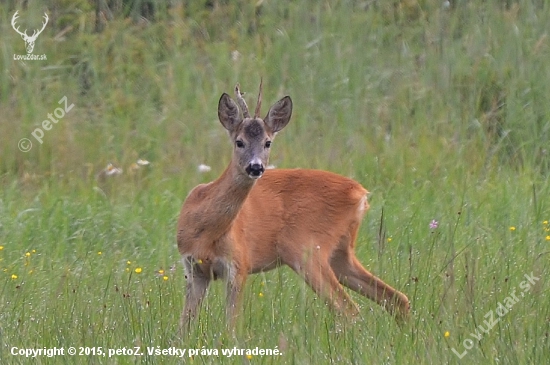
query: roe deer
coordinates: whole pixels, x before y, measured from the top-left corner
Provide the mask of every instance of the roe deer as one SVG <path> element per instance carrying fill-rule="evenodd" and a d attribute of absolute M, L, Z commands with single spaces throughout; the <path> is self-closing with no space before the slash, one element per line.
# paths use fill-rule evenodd
<path fill-rule="evenodd" d="M 356 181 L 327 171 L 300 169 L 272 169 L 266 170 L 271 144 L 277 132 L 284 128 L 291 118 L 292 100 L 287 95 L 272 106 L 263 121 L 259 116 L 261 103 L 261 85 L 254 117 L 250 116 L 238 84 L 235 88 L 237 104 L 224 92 L 218 102 L 218 116 L 221 123 L 227 130 L 234 146 L 231 163 L 217 180 L 197 186 L 190 192 L 183 205 L 178 222 L 177 243 L 181 254 L 187 281 L 185 304 L 180 323 L 187 328 L 195 317 L 211 281 L 222 277 L 227 283 L 227 301 L 226 310 L 230 326 L 235 322 L 241 292 L 248 274 L 264 271 L 286 264 L 301 276 L 314 291 L 336 311 L 356 315 L 358 308 L 343 289 L 341 284 L 373 300 L 400 319 L 406 319 L 409 313 L 409 302 L 407 297 L 364 269 L 354 254 L 355 241 L 362 218 L 368 208 L 367 191 Z"/>

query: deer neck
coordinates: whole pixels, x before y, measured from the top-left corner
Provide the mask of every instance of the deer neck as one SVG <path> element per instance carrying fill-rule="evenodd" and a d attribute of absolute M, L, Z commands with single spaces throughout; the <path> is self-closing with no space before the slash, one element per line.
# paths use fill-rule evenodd
<path fill-rule="evenodd" d="M 255 183 L 255 180 L 250 178 L 239 171 L 237 166 L 232 162 L 217 180 L 212 184 L 216 186 L 216 199 L 219 203 L 220 210 L 222 214 L 233 213 L 228 215 L 235 217 L 240 210 L 241 207 Z"/>
<path fill-rule="evenodd" d="M 207 223 L 212 234 L 218 237 L 229 231 L 233 222 L 239 213 L 243 205 L 256 181 L 238 171 L 238 167 L 232 163 L 226 169 L 219 178 L 210 184 L 209 199 L 209 206 L 204 210 L 209 212 L 205 215 L 209 222 Z"/>

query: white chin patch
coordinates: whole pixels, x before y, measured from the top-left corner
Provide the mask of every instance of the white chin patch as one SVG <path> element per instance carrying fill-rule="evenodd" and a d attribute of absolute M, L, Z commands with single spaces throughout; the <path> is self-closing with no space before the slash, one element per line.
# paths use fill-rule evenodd
<path fill-rule="evenodd" d="M 250 178 L 255 180 L 260 178 L 263 174 L 256 175 L 250 174 L 247 175 L 250 177 Z"/>

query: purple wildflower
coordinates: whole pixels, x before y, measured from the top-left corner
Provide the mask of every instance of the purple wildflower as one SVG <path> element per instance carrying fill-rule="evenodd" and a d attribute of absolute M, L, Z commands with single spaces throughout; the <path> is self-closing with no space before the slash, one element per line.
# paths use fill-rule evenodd
<path fill-rule="evenodd" d="M 438 228 L 439 222 L 435 219 L 431 221 L 429 225 L 429 228 L 433 230 Z"/>

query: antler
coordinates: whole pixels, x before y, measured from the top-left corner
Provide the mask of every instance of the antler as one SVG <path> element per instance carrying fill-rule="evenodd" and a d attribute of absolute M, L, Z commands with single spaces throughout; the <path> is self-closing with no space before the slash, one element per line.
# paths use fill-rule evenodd
<path fill-rule="evenodd" d="M 35 29 L 32 36 L 28 36 L 26 28 L 24 32 L 20 31 L 18 25 L 16 28 L 16 21 L 19 17 L 18 15 L 18 11 L 16 11 L 12 18 L 11 24 L 14 30 L 19 34 L 26 40 L 33 40 L 37 38 L 40 33 L 44 30 L 48 22 L 49 18 L 45 12 L 44 17 L 45 20 L 42 27 L 39 31 Z"/>
<path fill-rule="evenodd" d="M 18 15 L 18 11 L 16 11 L 12 18 L 11 24 L 14 30 L 19 34 L 24 37 L 28 37 L 27 33 L 26 35 L 26 29 L 24 33 L 20 31 L 19 32 L 19 27 L 16 27 L 16 21 L 19 16 Z"/>
<path fill-rule="evenodd" d="M 29 38 L 33 38 L 35 39 L 45 28 L 47 24 L 49 19 L 46 13 L 44 14 L 45 22 L 44 21 L 43 24 L 42 29 L 38 30 L 40 31 L 34 30 L 33 35 Z"/>
<path fill-rule="evenodd" d="M 263 79 L 261 78 L 260 82 L 259 91 L 256 109 L 255 108 L 254 118 L 256 118 L 260 117 L 261 108 L 262 96 L 262 89 Z"/>
<path fill-rule="evenodd" d="M 243 97 L 244 94 L 240 92 L 240 86 L 238 82 L 235 87 L 235 95 L 236 93 L 237 102 L 242 111 L 244 119 L 245 118 L 250 118 L 250 115 L 245 101 Z"/>

